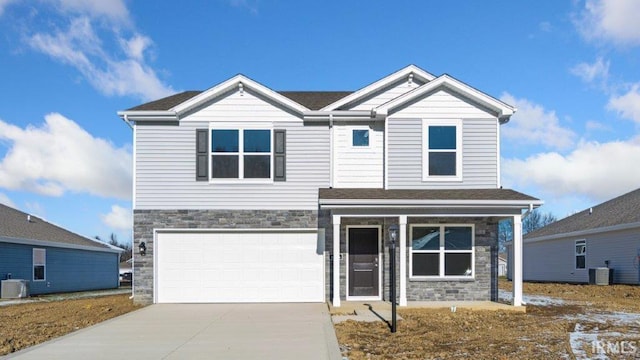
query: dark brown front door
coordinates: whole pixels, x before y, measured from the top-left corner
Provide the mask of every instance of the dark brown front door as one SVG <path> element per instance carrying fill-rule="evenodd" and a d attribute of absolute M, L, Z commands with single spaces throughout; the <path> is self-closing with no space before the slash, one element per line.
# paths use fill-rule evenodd
<path fill-rule="evenodd" d="M 348 228 L 349 283 L 348 296 L 376 297 L 379 296 L 379 270 L 378 266 L 379 250 L 379 228 Z"/>

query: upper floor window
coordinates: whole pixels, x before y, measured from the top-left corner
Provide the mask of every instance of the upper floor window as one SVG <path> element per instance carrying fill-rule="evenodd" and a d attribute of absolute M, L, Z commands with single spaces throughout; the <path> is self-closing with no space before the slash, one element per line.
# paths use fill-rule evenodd
<path fill-rule="evenodd" d="M 367 129 L 356 129 L 352 130 L 352 146 L 355 147 L 368 147 L 369 145 L 369 130 Z"/>
<path fill-rule="evenodd" d="M 441 120 L 435 121 L 427 120 L 423 120 L 423 180 L 428 181 L 439 181 L 462 180 L 462 165 L 461 120 Z"/>
<path fill-rule="evenodd" d="M 582 239 L 584 240 L 576 240 L 575 243 L 575 268 L 578 269 L 585 269 L 586 267 L 586 240 Z"/>
<path fill-rule="evenodd" d="M 416 278 L 474 277 L 474 225 L 437 225 L 411 225 L 410 269 L 411 267 L 410 277 Z"/>
<path fill-rule="evenodd" d="M 271 129 L 211 129 L 211 175 L 212 179 L 271 179 L 272 175 L 271 167 L 273 153 L 271 141 L 272 137 Z"/>

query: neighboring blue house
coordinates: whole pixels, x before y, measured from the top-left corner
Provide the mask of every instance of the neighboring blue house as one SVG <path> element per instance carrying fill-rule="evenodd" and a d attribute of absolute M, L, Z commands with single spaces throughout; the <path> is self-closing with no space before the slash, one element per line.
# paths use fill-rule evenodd
<path fill-rule="evenodd" d="M 33 295 L 63 292 L 70 292 L 114 288 L 119 287 L 119 260 L 122 249 L 78 235 L 39 218 L 4 205 L 0 204 L 0 280 L 13 279 L 21 279 L 28 280 L 29 294 Z"/>

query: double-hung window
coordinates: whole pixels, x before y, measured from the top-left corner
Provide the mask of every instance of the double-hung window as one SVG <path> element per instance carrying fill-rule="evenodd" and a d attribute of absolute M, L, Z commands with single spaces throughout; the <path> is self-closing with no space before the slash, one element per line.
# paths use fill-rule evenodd
<path fill-rule="evenodd" d="M 268 129 L 211 129 L 211 177 L 213 180 L 226 179 L 272 179 L 273 148 L 272 147 L 272 130 Z"/>
<path fill-rule="evenodd" d="M 586 267 L 586 240 L 582 239 L 583 240 L 576 240 L 575 243 L 575 268 L 578 269 L 585 269 Z"/>
<path fill-rule="evenodd" d="M 462 179 L 462 137 L 461 133 L 462 125 L 461 120 L 423 120 L 423 128 L 422 132 L 423 142 L 423 181 L 458 181 Z"/>
<path fill-rule="evenodd" d="M 44 281 L 46 278 L 46 249 L 33 248 L 32 251 L 33 273 L 33 281 Z"/>
<path fill-rule="evenodd" d="M 437 224 L 435 225 L 410 225 L 411 237 L 410 258 L 411 278 L 472 278 L 474 274 L 474 225 L 445 225 Z"/>

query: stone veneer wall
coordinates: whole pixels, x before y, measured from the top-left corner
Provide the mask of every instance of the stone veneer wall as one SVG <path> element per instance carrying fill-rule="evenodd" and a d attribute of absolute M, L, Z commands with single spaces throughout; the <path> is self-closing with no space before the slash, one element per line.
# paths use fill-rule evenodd
<path fill-rule="evenodd" d="M 134 210 L 134 242 L 133 246 L 134 252 L 134 302 L 140 304 L 151 304 L 153 300 L 153 278 L 154 274 L 153 251 L 154 246 L 153 229 L 217 229 L 236 228 L 240 229 L 263 228 L 316 228 L 318 223 L 317 211 L 309 210 Z M 138 246 L 143 240 L 146 244 L 147 251 L 145 256 L 139 255 Z"/>
<path fill-rule="evenodd" d="M 458 218 L 408 217 L 407 234 L 407 301 L 438 301 L 455 300 L 466 301 L 497 300 L 497 260 L 498 238 L 498 218 Z M 410 274 L 409 263 L 410 229 L 409 224 L 420 223 L 438 224 L 457 223 L 467 223 L 475 225 L 475 279 L 450 281 L 444 280 L 414 280 L 409 278 Z M 340 291 L 342 300 L 346 300 L 346 226 L 351 225 L 382 225 L 382 262 L 384 266 L 382 276 L 382 282 L 383 300 L 389 300 L 390 294 L 390 284 L 388 234 L 388 229 L 390 225 L 397 223 L 397 217 L 363 218 L 355 218 L 343 217 L 341 221 L 340 236 L 340 251 L 343 259 L 340 263 Z M 331 301 L 333 295 L 332 291 L 333 271 L 333 233 L 330 211 L 321 211 L 319 217 L 319 228 L 324 228 L 326 236 L 325 247 L 325 292 L 327 301 Z M 397 298 L 399 298 L 399 248 L 396 247 L 396 270 Z"/>

